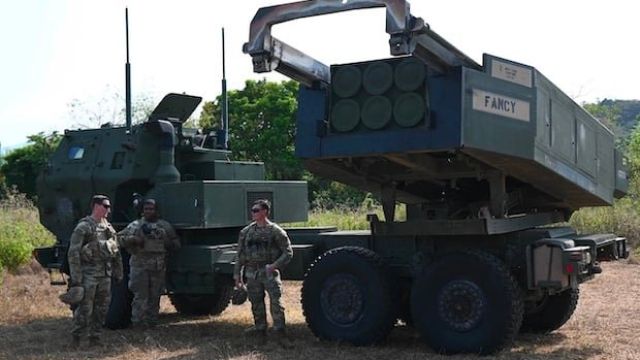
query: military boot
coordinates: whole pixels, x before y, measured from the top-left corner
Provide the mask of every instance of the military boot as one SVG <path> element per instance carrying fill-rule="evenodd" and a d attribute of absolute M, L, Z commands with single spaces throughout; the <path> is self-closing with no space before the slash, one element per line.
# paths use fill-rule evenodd
<path fill-rule="evenodd" d="M 286 349 L 292 349 L 294 346 L 285 329 L 276 329 L 275 331 L 275 335 L 277 343 L 283 348 Z"/>
<path fill-rule="evenodd" d="M 92 347 L 103 347 L 103 344 L 98 337 L 93 336 L 89 338 L 89 346 Z"/>
<path fill-rule="evenodd" d="M 265 345 L 267 341 L 267 334 L 266 329 L 258 328 L 256 326 L 252 326 L 244 330 L 244 333 L 245 337 L 255 340 L 256 344 L 259 345 Z"/>
<path fill-rule="evenodd" d="M 78 336 L 73 334 L 71 342 L 69 343 L 68 348 L 71 350 L 75 350 L 79 348 L 81 343 L 81 338 Z"/>

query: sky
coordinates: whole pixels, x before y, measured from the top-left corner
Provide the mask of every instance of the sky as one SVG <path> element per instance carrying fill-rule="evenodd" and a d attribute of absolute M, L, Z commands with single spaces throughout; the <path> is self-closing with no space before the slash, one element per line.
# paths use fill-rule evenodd
<path fill-rule="evenodd" d="M 242 44 L 247 41 L 250 22 L 257 9 L 286 1 L 247 0 L 223 1 L 201 0 L 164 1 L 158 0 L 0 0 L 0 144 L 4 150 L 26 143 L 26 136 L 40 132 L 62 131 L 82 123 L 82 114 L 109 113 L 115 123 L 124 121 L 115 109 L 124 106 L 113 99 L 124 94 L 125 33 L 124 18 L 125 7 L 129 8 L 130 55 L 133 99 L 144 97 L 156 103 L 168 92 L 179 92 L 201 96 L 208 102 L 220 94 L 221 66 L 221 28 L 225 27 L 228 89 L 241 89 L 246 79 L 285 80 L 279 73 L 253 74 L 250 56 L 241 53 Z M 412 0 L 411 13 L 423 18 L 438 34 L 479 63 L 484 52 L 535 67 L 578 103 L 609 99 L 640 99 L 640 48 L 637 44 L 640 33 L 640 4 L 626 0 L 592 1 L 564 0 L 515 1 L 511 0 L 453 1 Z M 275 36 L 327 64 L 334 64 L 388 57 L 388 36 L 385 32 L 385 13 L 383 9 L 372 9 L 298 20 L 275 26 L 273 32 Z M 82 105 L 83 112 L 71 109 L 73 103 Z"/>

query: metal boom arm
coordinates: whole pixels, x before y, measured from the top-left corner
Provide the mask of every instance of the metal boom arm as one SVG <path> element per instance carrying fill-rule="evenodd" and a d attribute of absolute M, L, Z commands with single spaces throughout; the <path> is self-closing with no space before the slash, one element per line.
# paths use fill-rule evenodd
<path fill-rule="evenodd" d="M 311 85 L 317 82 L 330 83 L 330 74 L 328 66 L 298 50 L 271 35 L 271 29 L 273 25 L 297 19 L 346 11 L 382 7 L 386 7 L 386 31 L 390 36 L 389 42 L 391 56 L 414 55 L 437 71 L 446 72 L 448 68 L 463 65 L 480 69 L 479 65 L 430 29 L 421 18 L 412 16 L 410 12 L 410 4 L 405 0 L 310 0 L 259 8 L 251 23 L 249 41 L 243 45 L 243 52 L 252 56 L 254 72 L 261 73 L 275 70 L 306 85 Z"/>

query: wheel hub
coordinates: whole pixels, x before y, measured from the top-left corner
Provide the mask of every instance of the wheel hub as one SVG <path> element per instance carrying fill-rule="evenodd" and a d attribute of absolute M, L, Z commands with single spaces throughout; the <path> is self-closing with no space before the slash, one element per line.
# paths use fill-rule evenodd
<path fill-rule="evenodd" d="M 474 283 L 466 280 L 457 280 L 449 283 L 441 290 L 437 301 L 438 311 L 441 317 L 448 326 L 457 331 L 461 332 L 470 331 L 478 325 L 484 313 L 486 305 L 486 300 L 482 289 Z"/>
<path fill-rule="evenodd" d="M 342 326 L 352 324 L 361 318 L 364 308 L 364 297 L 362 289 L 360 288 L 358 279 L 354 276 L 350 274 L 335 274 L 327 278 L 323 285 L 320 296 L 322 309 L 329 320 L 335 324 Z"/>

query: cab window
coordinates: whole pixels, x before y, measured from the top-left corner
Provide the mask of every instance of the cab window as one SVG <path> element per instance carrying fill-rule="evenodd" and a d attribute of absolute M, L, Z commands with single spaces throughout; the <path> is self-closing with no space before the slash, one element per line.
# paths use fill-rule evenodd
<path fill-rule="evenodd" d="M 85 152 L 83 147 L 77 146 L 73 146 L 69 148 L 68 155 L 68 159 L 71 160 L 79 160 L 83 158 Z"/>

